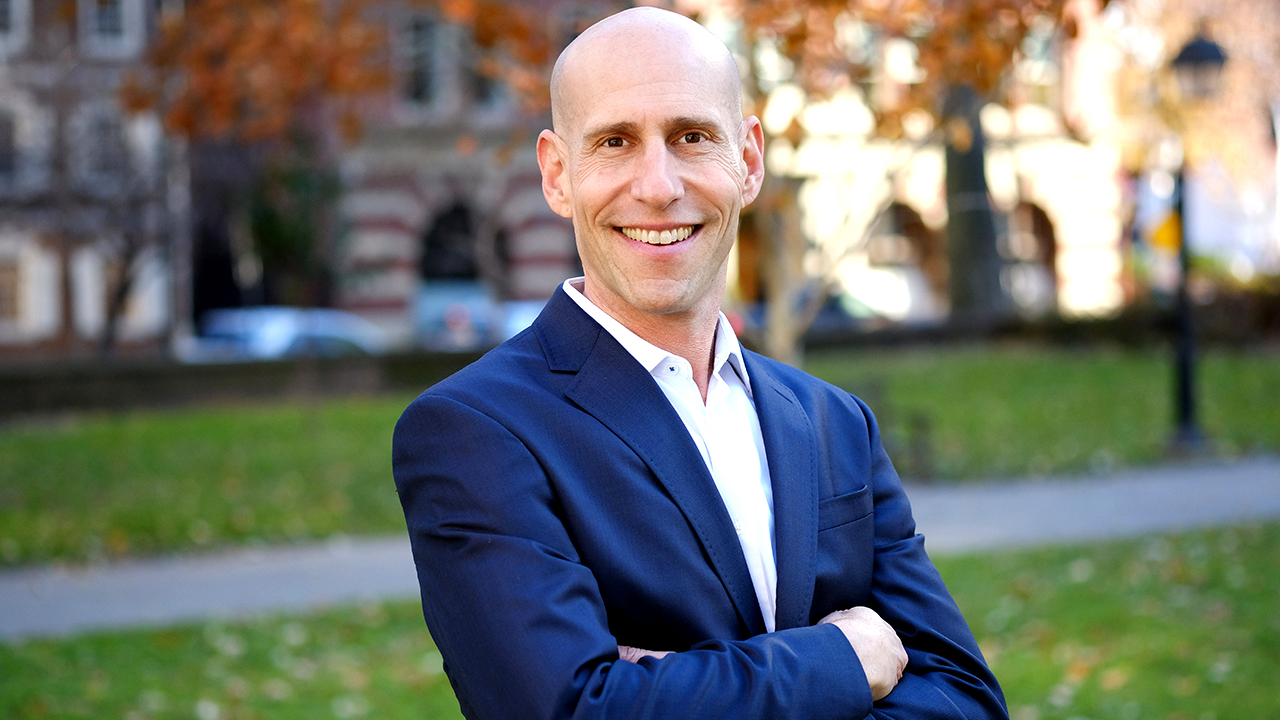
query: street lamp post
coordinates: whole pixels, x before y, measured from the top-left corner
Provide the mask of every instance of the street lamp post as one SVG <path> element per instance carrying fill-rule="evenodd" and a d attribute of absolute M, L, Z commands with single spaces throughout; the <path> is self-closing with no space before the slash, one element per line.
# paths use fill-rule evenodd
<path fill-rule="evenodd" d="M 1174 210 L 1179 220 L 1179 247 L 1178 251 L 1179 277 L 1175 301 L 1175 430 L 1171 445 L 1173 452 L 1180 455 L 1197 454 L 1203 450 L 1205 439 L 1199 427 L 1195 387 L 1195 346 L 1193 312 L 1189 295 L 1188 280 L 1190 269 L 1190 256 L 1186 234 L 1185 204 L 1186 193 L 1185 164 L 1180 164 L 1176 174 Z"/>
<path fill-rule="evenodd" d="M 1171 448 L 1177 454 L 1193 454 L 1204 450 L 1205 438 L 1199 426 L 1195 388 L 1195 347 L 1193 313 L 1189 294 L 1190 254 L 1187 240 L 1185 151 L 1178 167 L 1175 189 L 1175 211 L 1179 224 L 1179 276 L 1175 307 L 1175 374 L 1176 426 Z M 1182 96 L 1187 101 L 1205 101 L 1216 95 L 1227 56 L 1222 47 L 1213 42 L 1203 29 L 1182 48 L 1171 64 L 1177 77 Z"/>

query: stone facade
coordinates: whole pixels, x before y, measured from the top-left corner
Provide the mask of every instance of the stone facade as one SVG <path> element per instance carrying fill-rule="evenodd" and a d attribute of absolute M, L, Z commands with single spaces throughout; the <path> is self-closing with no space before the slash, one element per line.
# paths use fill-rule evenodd
<path fill-rule="evenodd" d="M 346 153 L 343 161 L 345 238 L 338 253 L 338 306 L 359 313 L 383 327 L 397 345 L 451 345 L 431 325 L 446 321 L 454 331 L 463 331 L 457 317 L 435 318 L 452 307 L 495 317 L 470 319 L 481 337 L 455 338 L 457 345 L 491 342 L 504 336 L 502 315 L 510 302 L 547 300 L 559 282 L 579 271 L 570 222 L 553 214 L 544 201 L 534 149 L 537 134 L 550 118 L 524 116 L 501 85 L 480 75 L 475 68 L 476 51 L 463 30 L 431 13 L 403 3 L 388 3 L 394 88 L 359 144 Z M 549 21 L 561 15 L 567 28 L 573 19 L 576 3 L 544 3 Z"/>
<path fill-rule="evenodd" d="M 42 359 L 87 356 L 96 353 L 106 330 L 111 297 L 122 276 L 132 278 L 115 330 L 118 353 L 162 354 L 174 319 L 172 235 L 165 232 L 175 227 L 170 158 L 156 117 L 124 114 L 117 101 L 118 89 L 128 69 L 139 60 L 156 20 L 157 5 L 139 0 L 77 0 L 74 15 L 59 11 L 62 4 L 31 0 L 11 0 L 0 7 L 7 14 L 0 22 L 0 358 Z"/>

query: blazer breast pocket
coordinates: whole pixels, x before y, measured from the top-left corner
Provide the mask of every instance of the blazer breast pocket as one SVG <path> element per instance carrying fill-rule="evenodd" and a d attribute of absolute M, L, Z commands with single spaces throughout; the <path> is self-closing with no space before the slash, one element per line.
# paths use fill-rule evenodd
<path fill-rule="evenodd" d="M 868 603 L 874 557 L 874 529 L 873 498 L 869 485 L 854 492 L 819 501 L 818 516 L 818 551 L 813 604 L 811 608 L 811 622 L 815 622 L 830 612 Z"/>
<path fill-rule="evenodd" d="M 818 511 L 818 528 L 820 532 L 835 528 L 864 518 L 871 514 L 873 507 L 873 501 L 869 486 L 865 486 L 860 489 L 851 493 L 820 500 Z"/>

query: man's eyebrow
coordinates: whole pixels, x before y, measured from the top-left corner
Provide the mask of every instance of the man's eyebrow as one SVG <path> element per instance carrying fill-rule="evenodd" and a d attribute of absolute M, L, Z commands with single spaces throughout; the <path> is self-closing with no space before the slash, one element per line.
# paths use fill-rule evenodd
<path fill-rule="evenodd" d="M 668 124 L 668 132 L 687 129 L 694 129 L 704 131 L 716 138 L 726 133 L 722 123 L 713 116 L 680 116 L 670 120 Z"/>
<path fill-rule="evenodd" d="M 590 146 L 600 139 L 620 135 L 637 135 L 640 129 L 640 125 L 633 121 L 620 121 L 586 130 L 583 137 L 584 145 Z"/>
<path fill-rule="evenodd" d="M 718 137 L 725 133 L 721 123 L 712 116 L 677 116 L 664 121 L 665 133 L 670 133 L 684 129 L 698 129 L 707 132 L 713 136 Z M 588 130 L 584 135 L 584 145 L 588 146 L 603 138 L 619 135 L 637 135 L 641 130 L 641 125 L 634 121 L 624 120 Z"/>

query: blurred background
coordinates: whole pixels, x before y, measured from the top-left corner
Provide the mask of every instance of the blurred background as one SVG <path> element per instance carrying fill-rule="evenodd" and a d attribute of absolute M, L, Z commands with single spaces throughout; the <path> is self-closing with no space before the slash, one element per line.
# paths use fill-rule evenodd
<path fill-rule="evenodd" d="M 11 363 L 119 358 L 208 359 L 200 338 L 228 335 L 227 319 L 209 324 L 212 311 L 267 306 L 328 307 L 356 315 L 377 331 L 334 330 L 349 343 L 302 353 L 486 348 L 526 325 L 561 280 L 580 271 L 569 225 L 544 207 L 532 145 L 547 118 L 546 76 L 558 50 L 586 25 L 627 3 L 388 0 L 291 0 L 274 3 L 161 0 L 10 0 L 0 7 L 0 209 L 0 360 Z M 770 183 L 745 220 L 733 262 L 729 306 L 756 347 L 797 363 L 808 331 L 957 328 L 977 333 L 1038 323 L 1126 318 L 1152 325 L 1178 296 L 1180 225 L 1188 232 L 1190 301 L 1201 308 L 1201 332 L 1237 340 L 1277 334 L 1276 279 L 1279 269 L 1275 135 L 1280 93 L 1275 12 L 1271 4 L 1085 0 L 832 2 L 674 2 L 723 37 L 739 56 L 749 112 L 763 118 Z M 241 335 L 271 333 L 243 312 L 235 323 Z M 246 353 L 283 355 L 288 344 Z"/>
<path fill-rule="evenodd" d="M 533 146 L 549 119 L 547 78 L 558 51 L 589 24 L 632 3 L 532 0 L 0 0 L 0 571 L 404 531 L 388 463 L 391 426 L 412 395 L 528 325 L 559 283 L 581 272 L 570 225 L 545 206 Z M 768 175 L 761 197 L 744 214 L 724 308 L 747 345 L 863 395 L 879 416 L 888 448 L 904 477 L 921 484 L 1105 473 L 1190 458 L 1226 461 L 1280 450 L 1280 6 L 1269 0 L 676 0 L 659 4 L 692 16 L 726 41 L 740 64 L 747 111 L 763 120 Z M 1280 678 L 1280 587 L 1268 571 L 1280 558 L 1275 524 L 1131 543 L 939 562 L 1023 717 L 1275 717 L 1280 706 L 1259 697 Z M 0 646 L 0 714 L 15 717 L 337 717 L 457 714 L 413 604 L 390 603 L 325 614 Z"/>

